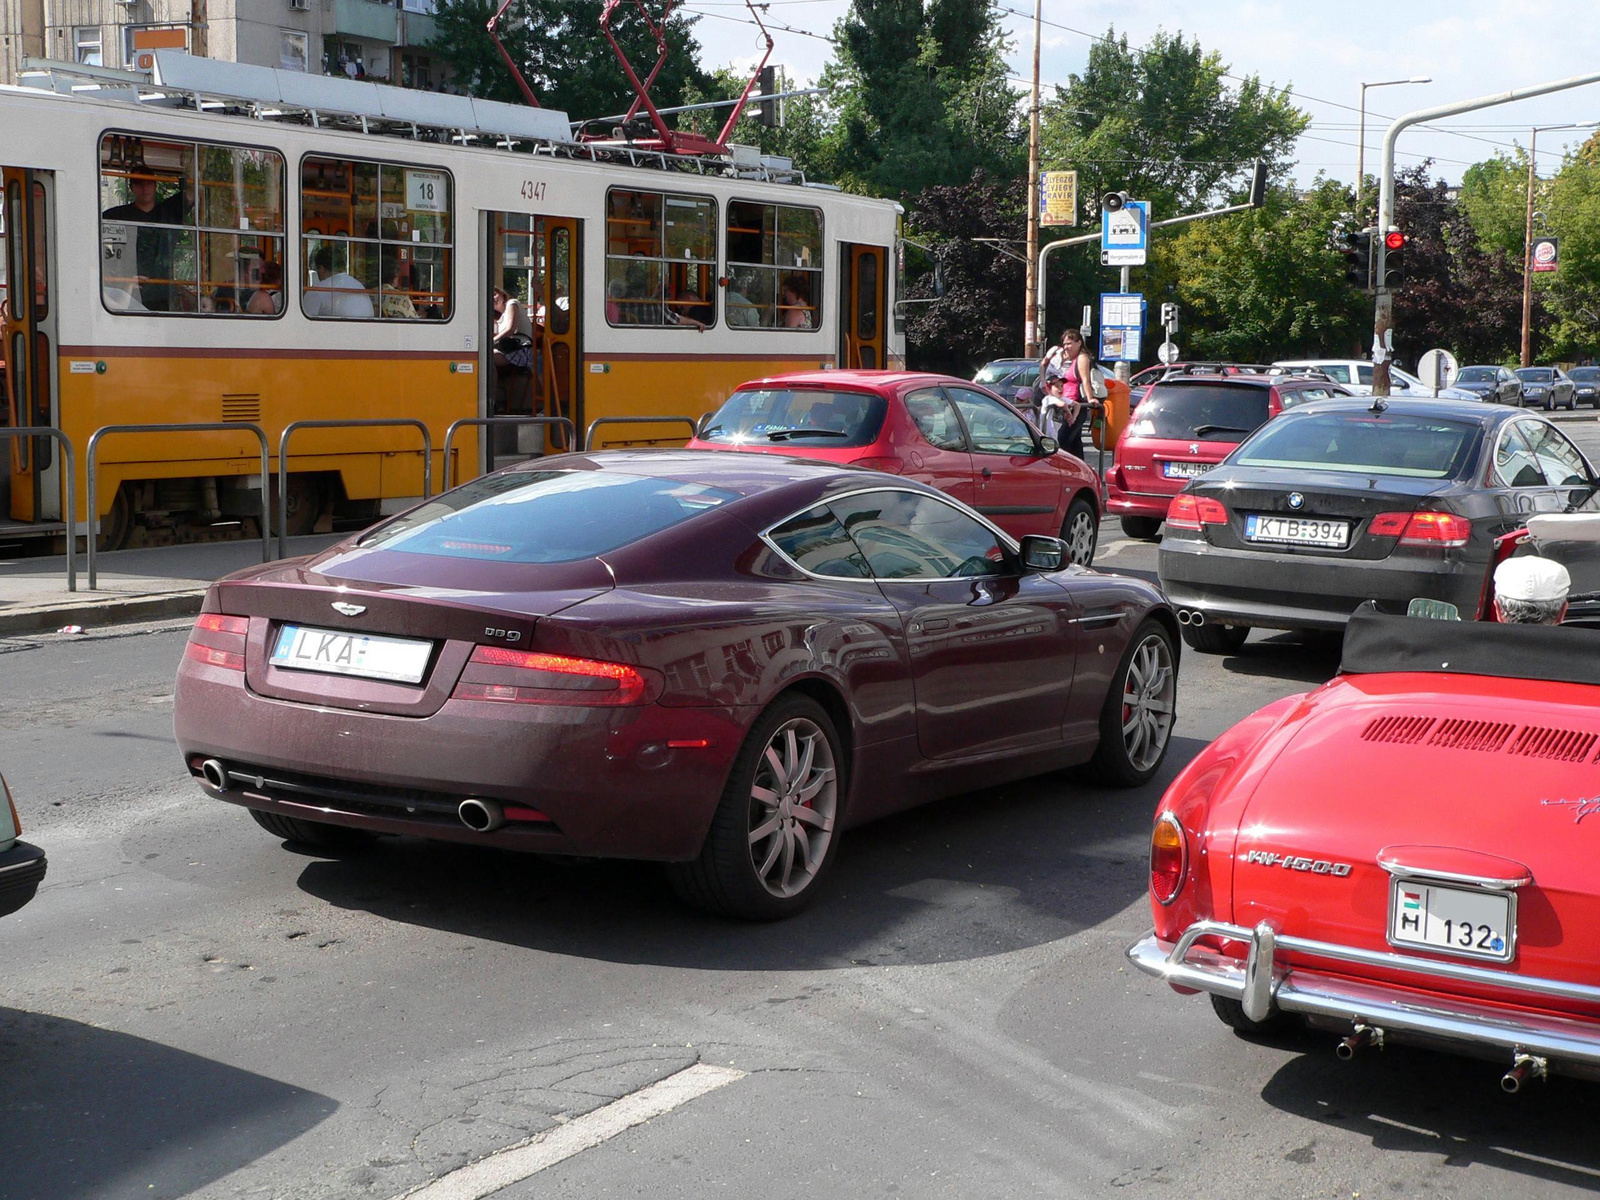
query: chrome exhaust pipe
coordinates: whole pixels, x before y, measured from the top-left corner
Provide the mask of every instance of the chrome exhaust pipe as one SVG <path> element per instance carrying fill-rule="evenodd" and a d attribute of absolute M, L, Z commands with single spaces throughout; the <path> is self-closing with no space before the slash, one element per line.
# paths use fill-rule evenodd
<path fill-rule="evenodd" d="M 1358 1050 L 1368 1045 L 1375 1045 L 1380 1051 L 1383 1047 L 1383 1031 L 1378 1028 L 1362 1024 L 1355 1024 L 1353 1034 L 1343 1039 L 1336 1048 L 1336 1054 L 1342 1061 L 1351 1061 Z"/>
<path fill-rule="evenodd" d="M 1190 612 L 1190 625 L 1197 628 L 1204 625 L 1206 620 L 1204 613 L 1198 610 L 1194 610 Z"/>
<path fill-rule="evenodd" d="M 219 791 L 227 791 L 229 787 L 229 777 L 225 766 L 221 761 L 211 757 L 201 763 L 200 770 L 203 779 L 210 786 Z"/>
<path fill-rule="evenodd" d="M 1500 1083 L 1501 1088 L 1507 1095 L 1517 1095 L 1529 1078 L 1548 1079 L 1548 1061 L 1544 1057 L 1518 1053 L 1514 1057 L 1512 1068 L 1502 1076 Z"/>
<path fill-rule="evenodd" d="M 498 829 L 506 823 L 502 806 L 497 801 L 474 798 L 470 798 L 461 802 L 458 808 L 458 816 L 464 825 L 477 832 L 485 833 Z"/>
<path fill-rule="evenodd" d="M 1186 609 L 1179 609 L 1176 614 L 1178 622 L 1181 626 L 1187 626 L 1191 624 L 1192 612 Z"/>

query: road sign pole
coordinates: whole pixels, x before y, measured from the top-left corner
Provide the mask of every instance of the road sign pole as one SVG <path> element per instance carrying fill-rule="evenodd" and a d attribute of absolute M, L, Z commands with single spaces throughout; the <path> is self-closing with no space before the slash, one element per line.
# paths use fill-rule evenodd
<path fill-rule="evenodd" d="M 1126 360 L 1117 361 L 1115 371 L 1116 377 L 1126 383 L 1131 377 L 1131 366 Z M 1120 273 L 1120 291 L 1125 294 L 1131 291 L 1130 266 L 1122 266 Z"/>

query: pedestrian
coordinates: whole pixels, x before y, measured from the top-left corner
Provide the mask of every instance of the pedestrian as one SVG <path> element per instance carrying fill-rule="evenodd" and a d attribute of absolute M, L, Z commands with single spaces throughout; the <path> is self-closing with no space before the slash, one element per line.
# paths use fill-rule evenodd
<path fill-rule="evenodd" d="M 1052 378 L 1065 378 L 1068 373 L 1072 359 L 1067 353 L 1065 346 L 1067 334 L 1078 334 L 1077 330 L 1067 330 L 1063 332 L 1061 342 L 1048 348 L 1039 363 L 1039 377 L 1041 389 Z"/>
<path fill-rule="evenodd" d="M 1040 401 L 1039 416 L 1041 430 L 1046 436 L 1054 438 L 1059 442 L 1065 422 L 1066 410 L 1061 377 L 1055 376 L 1045 383 Z"/>
<path fill-rule="evenodd" d="M 1088 424 L 1091 401 L 1103 397 L 1104 382 L 1096 379 L 1100 374 L 1083 342 L 1082 334 L 1076 329 L 1067 329 L 1058 348 L 1067 367 L 1061 379 L 1061 395 L 1063 403 L 1062 433 L 1057 437 L 1062 449 L 1082 460 L 1084 456 L 1083 433 Z"/>

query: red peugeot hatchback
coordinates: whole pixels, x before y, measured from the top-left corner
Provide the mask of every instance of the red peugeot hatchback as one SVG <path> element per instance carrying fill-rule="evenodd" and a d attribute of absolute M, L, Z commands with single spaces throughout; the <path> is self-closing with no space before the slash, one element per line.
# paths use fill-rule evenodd
<path fill-rule="evenodd" d="M 784 374 L 745 383 L 706 419 L 688 448 L 777 454 L 864 467 L 905 476 L 932 486 L 977 510 L 1014 539 L 1030 534 L 1057 536 L 1068 544 L 1072 563 L 1090 565 L 1097 545 L 1100 510 L 1095 474 L 1082 461 L 1066 453 L 1000 398 L 968 381 L 944 375 L 888 371 L 815 371 Z"/>
<path fill-rule="evenodd" d="M 1242 374 L 1174 375 L 1154 383 L 1139 403 L 1118 440 L 1112 466 L 1106 471 L 1107 512 L 1120 515 L 1122 529 L 1131 538 L 1154 540 L 1171 501 L 1191 481 L 1217 465 L 1262 424 L 1286 409 L 1307 401 L 1350 395 L 1344 388 L 1321 378 Z"/>

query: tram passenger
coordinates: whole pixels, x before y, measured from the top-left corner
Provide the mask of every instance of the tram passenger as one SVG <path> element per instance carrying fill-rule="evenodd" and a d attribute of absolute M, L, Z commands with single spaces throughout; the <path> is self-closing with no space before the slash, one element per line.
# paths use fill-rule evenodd
<path fill-rule="evenodd" d="M 725 299 L 725 315 L 728 326 L 755 327 L 760 325 L 760 315 L 756 305 L 747 297 L 751 288 L 750 279 L 747 274 L 736 274 L 728 287 Z"/>
<path fill-rule="evenodd" d="M 317 282 L 303 293 L 302 305 L 305 316 L 353 319 L 371 319 L 374 315 L 373 303 L 364 285 L 348 272 L 334 270 L 333 246 L 324 242 L 312 255 L 312 265 Z"/>
<path fill-rule="evenodd" d="M 176 311 L 178 299 L 172 285 L 173 264 L 180 233 L 178 229 L 139 229 L 133 239 L 134 269 L 139 289 L 139 302 L 146 311 Z M 164 198 L 158 199 L 158 179 L 152 174 L 129 175 L 128 188 L 132 201 L 103 210 L 104 221 L 173 226 L 185 224 L 186 207 L 181 180 L 174 180 L 174 190 Z"/>
<path fill-rule="evenodd" d="M 791 275 L 784 280 L 781 291 L 781 305 L 782 323 L 783 327 L 809 329 L 813 327 L 812 316 L 808 297 L 809 289 L 802 277 Z"/>
<path fill-rule="evenodd" d="M 384 318 L 414 320 L 419 317 L 411 293 L 415 290 L 412 278 L 412 265 L 409 261 L 396 259 L 388 288 L 382 293 L 381 312 Z"/>
<path fill-rule="evenodd" d="M 498 287 L 492 290 L 491 303 L 496 319 L 493 331 L 493 357 L 497 370 L 531 371 L 533 348 L 532 326 L 525 307 L 520 300 Z"/>
<path fill-rule="evenodd" d="M 276 315 L 282 311 L 283 295 L 283 272 L 281 264 L 271 261 L 263 261 L 257 270 L 257 288 L 250 296 L 246 304 L 246 312 L 257 315 Z"/>
<path fill-rule="evenodd" d="M 715 319 L 715 306 L 703 299 L 697 290 L 691 285 L 678 286 L 674 283 L 667 312 L 675 322 L 691 324 L 701 331 L 706 330 Z"/>

